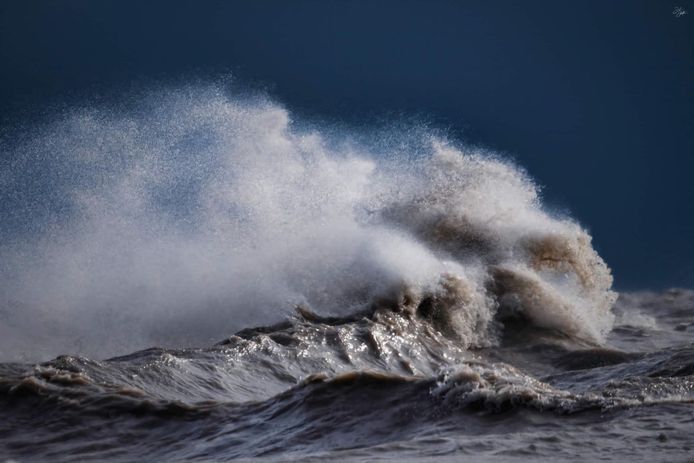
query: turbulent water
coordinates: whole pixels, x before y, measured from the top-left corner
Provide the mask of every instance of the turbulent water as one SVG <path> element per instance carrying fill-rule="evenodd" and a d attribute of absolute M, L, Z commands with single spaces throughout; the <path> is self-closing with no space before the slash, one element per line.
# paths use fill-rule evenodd
<path fill-rule="evenodd" d="M 20 461 L 114 460 L 118 461 L 317 460 L 508 460 L 516 457 L 551 460 L 687 460 L 694 451 L 694 291 L 615 293 L 609 268 L 592 247 L 590 234 L 568 216 L 543 208 L 536 184 L 519 167 L 492 153 L 454 143 L 438 132 L 413 124 L 370 131 L 293 121 L 287 110 L 264 97 L 231 95 L 214 84 L 144 93 L 117 107 L 88 105 L 52 113 L 41 124 L 4 131 L 0 190 L 3 194 L 0 254 L 0 442 L 0 456 Z"/>

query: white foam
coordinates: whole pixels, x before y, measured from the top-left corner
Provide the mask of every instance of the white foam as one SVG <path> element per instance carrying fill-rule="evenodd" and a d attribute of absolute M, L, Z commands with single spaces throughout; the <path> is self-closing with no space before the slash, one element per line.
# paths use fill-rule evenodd
<path fill-rule="evenodd" d="M 518 167 L 485 153 L 458 148 L 442 138 L 422 140 L 422 151 L 393 154 L 384 142 L 365 147 L 345 131 L 295 130 L 288 110 L 264 99 L 243 100 L 226 95 L 219 87 L 207 85 L 155 93 L 129 111 L 95 107 L 80 108 L 55 116 L 51 123 L 31 129 L 10 155 L 14 162 L 2 185 L 3 192 L 33 196 L 22 211 L 32 228 L 43 228 L 34 236 L 7 238 L 0 249 L 3 264 L 0 291 L 4 320 L 0 330 L 0 346 L 4 359 L 54 355 L 63 352 L 105 356 L 154 345 L 206 344 L 245 326 L 276 321 L 302 302 L 322 313 L 347 313 L 403 283 L 421 291 L 437 291 L 444 275 L 453 275 L 478 297 L 462 300 L 459 309 L 486 313 L 472 318 L 491 322 L 498 303 L 487 287 L 499 269 L 525 276 L 545 295 L 528 297 L 562 303 L 534 308 L 527 314 L 538 322 L 599 339 L 610 327 L 609 309 L 613 301 L 610 272 L 590 246 L 590 236 L 569 219 L 551 217 L 542 209 L 534 183 Z M 63 212 L 39 219 L 40 208 L 53 210 L 61 203 Z M 28 168 L 37 187 L 29 191 L 22 185 Z M 384 132 L 382 138 L 398 145 L 397 134 Z M 510 286 L 503 291 L 532 294 Z"/>

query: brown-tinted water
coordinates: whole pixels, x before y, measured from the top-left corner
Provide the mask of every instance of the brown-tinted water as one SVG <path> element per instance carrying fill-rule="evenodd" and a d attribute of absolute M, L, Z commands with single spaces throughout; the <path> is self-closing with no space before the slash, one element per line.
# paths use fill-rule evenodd
<path fill-rule="evenodd" d="M 386 307 L 354 319 L 321 320 L 306 313 L 278 326 L 245 330 L 214 346 L 198 349 L 151 349 L 103 361 L 64 356 L 41 364 L 6 363 L 0 366 L 0 454 L 19 461 L 111 460 L 116 461 L 200 461 L 242 459 L 269 461 L 340 459 L 349 461 L 458 460 L 465 457 L 493 461 L 516 459 L 646 461 L 687 461 L 694 449 L 694 292 L 681 290 L 662 293 L 626 293 L 616 303 L 617 323 L 605 345 L 598 347 L 556 331 L 513 320 L 501 328 L 501 342 L 495 347 L 460 349 L 456 340 L 442 334 L 422 314 L 390 311 Z"/>
<path fill-rule="evenodd" d="M 193 86 L 150 94 L 120 108 L 71 108 L 12 140 L 0 140 L 9 153 L 0 180 L 1 197 L 12 199 L 11 219 L 0 228 L 0 373 L 0 458 L 24 461 L 91 461 L 356 460 L 504 460 L 518 458 L 555 460 L 687 460 L 693 444 L 694 293 L 686 290 L 657 293 L 625 293 L 617 300 L 610 269 L 593 248 L 590 234 L 570 217 L 543 208 L 538 187 L 521 168 L 495 154 L 468 147 L 419 126 L 366 135 L 295 124 L 287 110 L 265 98 L 234 98 L 217 86 Z"/>

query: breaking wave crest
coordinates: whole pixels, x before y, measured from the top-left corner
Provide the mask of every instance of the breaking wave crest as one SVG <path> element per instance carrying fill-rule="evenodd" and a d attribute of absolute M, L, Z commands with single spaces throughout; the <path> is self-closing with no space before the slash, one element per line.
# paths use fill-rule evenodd
<path fill-rule="evenodd" d="M 591 246 L 591 236 L 570 218 L 552 215 L 542 207 L 536 186 L 520 167 L 491 153 L 463 146 L 418 127 L 416 137 L 398 128 L 364 136 L 353 131 L 297 124 L 285 108 L 265 98 L 239 98 L 212 84 L 151 93 L 125 108 L 81 107 L 51 116 L 53 120 L 1 141 L 6 155 L 0 187 L 7 200 L 0 249 L 0 350 L 6 360 L 52 356 L 59 351 L 102 357 L 152 345 L 201 345 L 247 326 L 278 322 L 298 308 L 319 317 L 348 316 L 382 308 L 420 315 L 463 349 L 496 344 L 507 320 L 517 319 L 591 342 L 600 342 L 612 326 L 611 307 L 615 299 L 610 270 Z"/>

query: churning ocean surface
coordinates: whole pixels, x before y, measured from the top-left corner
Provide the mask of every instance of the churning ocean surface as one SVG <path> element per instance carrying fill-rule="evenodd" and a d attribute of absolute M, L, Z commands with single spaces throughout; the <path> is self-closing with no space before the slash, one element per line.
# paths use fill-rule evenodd
<path fill-rule="evenodd" d="M 0 458 L 16 461 L 322 461 L 476 461 L 537 460 L 692 461 L 694 453 L 694 290 L 615 293 L 609 267 L 592 247 L 590 233 L 568 215 L 545 208 L 531 174 L 499 154 L 461 143 L 421 124 L 397 125 L 368 133 L 293 120 L 288 109 L 261 95 L 232 95 L 219 86 L 198 84 L 141 93 L 137 102 L 115 107 L 88 105 L 71 107 L 36 125 L 4 133 L 0 190 L 3 194 L 0 263 Z"/>

